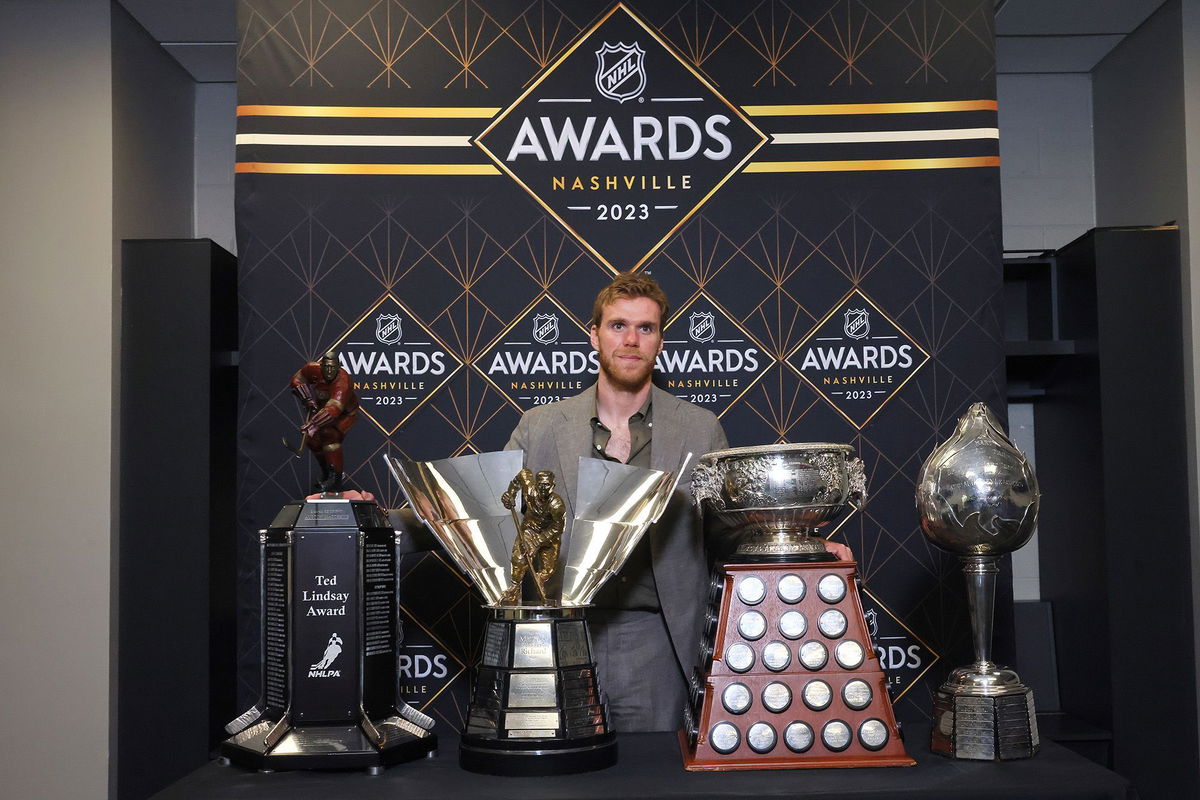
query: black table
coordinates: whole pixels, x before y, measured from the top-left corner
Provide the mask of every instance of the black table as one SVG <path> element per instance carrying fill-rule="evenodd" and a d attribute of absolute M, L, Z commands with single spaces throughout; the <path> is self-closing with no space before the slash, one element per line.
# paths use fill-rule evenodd
<path fill-rule="evenodd" d="M 155 800 L 222 800 L 229 798 L 308 800 L 353 800 L 372 798 L 395 800 L 448 800 L 467 797 L 482 800 L 605 799 L 634 800 L 638 798 L 753 798 L 792 797 L 840 800 L 895 798 L 945 798 L 978 800 L 1119 798 L 1133 800 L 1137 795 L 1127 780 L 1052 742 L 1043 741 L 1041 752 L 1033 759 L 999 763 L 958 761 L 932 754 L 928 749 L 929 727 L 906 723 L 906 747 L 918 765 L 904 768 L 776 770 L 693 774 L 684 770 L 674 734 L 650 733 L 619 735 L 619 764 L 606 770 L 576 775 L 534 778 L 505 778 L 468 773 L 458 768 L 458 742 L 456 734 L 439 729 L 440 754 L 433 758 L 394 766 L 378 777 L 358 772 L 295 771 L 264 774 L 212 762 L 154 796 Z"/>

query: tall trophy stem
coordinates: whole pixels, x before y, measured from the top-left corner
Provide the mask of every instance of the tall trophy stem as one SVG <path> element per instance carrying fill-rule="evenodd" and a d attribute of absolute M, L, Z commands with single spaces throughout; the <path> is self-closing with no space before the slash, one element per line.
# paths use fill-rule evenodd
<path fill-rule="evenodd" d="M 961 556 L 962 569 L 966 578 L 969 609 L 973 632 L 974 650 L 978 667 L 991 664 L 991 649 L 993 629 L 996 577 L 999 571 L 996 557 L 988 556 Z"/>

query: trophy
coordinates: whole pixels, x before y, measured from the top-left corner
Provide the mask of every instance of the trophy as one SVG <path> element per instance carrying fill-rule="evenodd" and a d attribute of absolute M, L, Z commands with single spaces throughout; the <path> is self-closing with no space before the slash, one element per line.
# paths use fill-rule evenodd
<path fill-rule="evenodd" d="M 647 528 L 663 513 L 676 484 L 672 474 L 597 459 L 580 458 L 574 519 L 569 520 L 553 474 L 523 469 L 524 452 L 514 449 L 423 463 L 384 457 L 415 512 L 483 595 L 489 613 L 476 683 L 460 748 L 460 765 L 469 771 L 509 775 L 553 775 L 601 769 L 616 763 L 616 740 L 597 678 L 584 611 L 604 582 L 621 568 Z"/>
<path fill-rule="evenodd" d="M 847 444 L 801 443 L 727 449 L 702 456 L 692 475 L 693 493 L 708 517 L 717 517 L 738 545 L 731 560 L 714 569 L 698 663 L 691 680 L 691 694 L 679 740 L 686 769 L 693 771 L 823 767 L 906 766 L 916 763 L 904 752 L 879 659 L 872 646 L 859 597 L 856 563 L 829 554 L 817 532 L 851 504 L 860 508 L 866 496 L 864 466 Z"/>
<path fill-rule="evenodd" d="M 1028 461 L 1009 439 L 996 418 L 984 403 L 974 403 L 960 419 L 952 437 L 935 449 L 922 466 L 916 492 L 916 503 L 922 530 L 929 541 L 959 557 L 967 583 L 976 662 L 953 670 L 935 694 L 932 745 L 934 752 L 961 759 L 1002 760 L 1030 757 L 1038 751 L 1039 742 L 1032 691 L 1021 682 L 1016 672 L 991 662 L 991 644 L 997 559 L 1025 545 L 1035 530 L 1040 495 L 1036 478 Z"/>

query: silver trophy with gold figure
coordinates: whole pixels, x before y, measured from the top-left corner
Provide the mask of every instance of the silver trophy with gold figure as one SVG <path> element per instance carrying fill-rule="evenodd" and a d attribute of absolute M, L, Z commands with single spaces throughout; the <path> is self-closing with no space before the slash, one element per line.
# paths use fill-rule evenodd
<path fill-rule="evenodd" d="M 597 770 L 616 763 L 616 740 L 597 678 L 584 611 L 606 580 L 619 571 L 648 527 L 663 513 L 677 481 L 672 474 L 592 458 L 580 458 L 578 500 L 574 518 L 569 520 L 553 472 L 533 472 L 523 467 L 524 453 L 516 449 L 421 463 L 384 457 L 416 514 L 482 594 L 489 612 L 478 675 L 461 744 L 460 763 L 467 770 L 494 774 L 545 775 Z"/>
<path fill-rule="evenodd" d="M 1032 690 L 1023 684 L 1015 671 L 992 662 L 991 649 L 995 585 L 999 558 L 1022 547 L 1035 532 L 1040 498 L 1036 476 L 1026 457 L 1015 447 L 992 412 L 982 403 L 974 403 L 960 419 L 951 438 L 936 448 L 922 466 L 916 492 L 916 503 L 922 530 L 929 541 L 959 557 L 966 580 L 976 662 L 953 670 L 935 694 L 932 750 L 961 759 L 1002 760 L 1030 757 L 1038 751 L 1039 741 Z"/>

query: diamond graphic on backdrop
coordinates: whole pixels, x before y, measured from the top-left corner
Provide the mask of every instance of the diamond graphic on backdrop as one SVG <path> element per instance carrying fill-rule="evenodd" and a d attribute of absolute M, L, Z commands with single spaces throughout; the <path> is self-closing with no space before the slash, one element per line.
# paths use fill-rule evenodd
<path fill-rule="evenodd" d="M 664 346 L 656 361 L 655 383 L 663 389 L 721 415 L 761 377 L 774 361 L 763 347 L 743 328 L 708 296 L 700 293 L 687 303 L 664 327 Z"/>
<path fill-rule="evenodd" d="M 360 400 L 360 411 L 390 436 L 462 366 L 462 362 L 389 292 L 364 314 L 335 344 L 342 365 L 351 377 Z"/>
<path fill-rule="evenodd" d="M 765 144 L 767 137 L 649 26 L 620 3 L 581 36 L 475 139 L 475 143 L 602 263 L 614 271 L 636 269 Z"/>
<path fill-rule="evenodd" d="M 857 428 L 862 429 L 929 358 L 926 352 L 868 298 L 856 288 L 827 314 L 785 360 L 826 400 Z"/>
<path fill-rule="evenodd" d="M 888 690 L 893 702 L 900 699 L 941 657 L 906 626 L 882 603 L 867 589 L 863 588 L 861 598 L 864 614 L 867 620 L 873 648 L 887 677 Z"/>
<path fill-rule="evenodd" d="M 586 331 L 549 294 L 543 294 L 476 357 L 473 364 L 478 371 L 517 407 L 523 410 L 558 400 L 576 394 L 594 381 L 597 370 L 597 360 Z"/>

